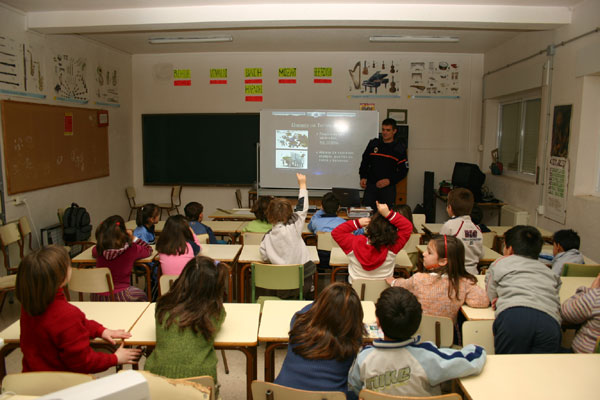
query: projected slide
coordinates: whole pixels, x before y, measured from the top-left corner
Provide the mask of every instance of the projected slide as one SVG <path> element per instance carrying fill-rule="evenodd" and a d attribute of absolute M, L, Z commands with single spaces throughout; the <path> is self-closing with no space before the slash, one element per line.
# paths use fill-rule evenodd
<path fill-rule="evenodd" d="M 311 110 L 262 110 L 261 114 L 260 127 L 260 186 L 266 188 L 296 188 L 295 173 L 300 172 L 307 175 L 309 188 L 326 189 L 333 187 L 348 187 L 359 188 L 359 178 L 358 171 L 363 152 L 369 140 L 378 134 L 379 116 L 375 111 Z"/>

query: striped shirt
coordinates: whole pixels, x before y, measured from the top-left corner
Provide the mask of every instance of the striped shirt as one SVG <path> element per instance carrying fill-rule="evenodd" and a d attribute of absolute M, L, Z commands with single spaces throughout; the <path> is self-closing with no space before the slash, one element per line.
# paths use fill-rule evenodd
<path fill-rule="evenodd" d="M 448 286 L 450 283 L 447 275 L 440 275 L 436 273 L 418 273 L 407 279 L 397 279 L 396 285 L 405 288 L 411 292 L 416 296 L 422 307 L 423 314 L 438 316 L 449 317 L 456 323 L 458 311 L 463 304 L 473 307 L 481 308 L 488 307 L 489 301 L 485 290 L 466 278 L 461 278 L 459 282 L 459 289 L 458 300 L 454 295 L 450 299 L 448 295 Z"/>
<path fill-rule="evenodd" d="M 573 351 L 577 353 L 593 353 L 597 339 L 600 335 L 600 288 L 593 288 L 579 287 L 575 294 L 564 302 L 561 307 L 561 312 L 564 322 L 573 323 L 583 323 L 583 325 L 578 331 L 572 343 Z"/>

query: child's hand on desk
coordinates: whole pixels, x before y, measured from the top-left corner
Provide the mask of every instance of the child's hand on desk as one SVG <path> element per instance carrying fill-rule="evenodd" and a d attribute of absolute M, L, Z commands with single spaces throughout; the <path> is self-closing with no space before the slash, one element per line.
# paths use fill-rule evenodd
<path fill-rule="evenodd" d="M 141 355 L 141 349 L 136 349 L 124 348 L 124 344 L 121 345 L 114 354 L 117 356 L 118 362 L 119 365 L 124 364 L 137 364 L 138 361 Z"/>
<path fill-rule="evenodd" d="M 491 308 L 494 310 L 496 310 L 496 305 L 498 298 L 494 298 L 491 302 Z"/>
<path fill-rule="evenodd" d="M 125 331 L 121 329 L 117 330 L 105 329 L 102 333 L 102 334 L 101 338 L 112 344 L 116 344 L 115 340 L 113 339 L 125 339 L 131 337 L 131 333 Z"/>

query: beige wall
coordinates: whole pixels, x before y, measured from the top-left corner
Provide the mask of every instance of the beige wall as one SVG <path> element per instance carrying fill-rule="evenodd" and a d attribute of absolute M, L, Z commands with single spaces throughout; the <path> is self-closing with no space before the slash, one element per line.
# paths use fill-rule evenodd
<path fill-rule="evenodd" d="M 382 121 L 386 116 L 387 109 L 408 109 L 410 170 L 408 188 L 408 203 L 413 207 L 422 200 L 423 172 L 430 169 L 436 173 L 436 182 L 450 178 L 455 160 L 477 163 L 479 156 L 481 79 L 483 60 L 481 55 L 445 54 L 370 53 L 366 54 L 334 53 L 230 53 L 139 55 L 133 56 L 133 165 L 134 181 L 138 194 L 147 201 L 164 202 L 168 197 L 168 189 L 163 187 L 143 187 L 141 135 L 141 113 L 203 113 L 258 112 L 263 108 L 336 109 L 358 109 L 361 102 L 374 103 Z M 462 95 L 460 99 L 411 99 L 407 98 L 409 61 L 446 60 L 460 65 L 462 81 Z M 347 97 L 350 78 L 347 71 L 359 60 L 393 60 L 397 68 L 401 68 L 401 97 L 392 99 L 371 98 L 351 99 Z M 234 188 L 186 187 L 182 192 L 183 202 L 195 200 L 203 203 L 207 214 L 219 207 L 235 206 Z M 244 99 L 243 72 L 245 67 L 263 67 L 264 103 L 246 103 Z M 191 69 L 192 87 L 174 87 L 170 76 L 162 80 L 156 72 L 162 68 L 170 72 L 174 68 Z M 311 73 L 314 66 L 329 66 L 333 68 L 333 85 L 313 85 Z M 290 66 L 298 69 L 298 85 L 280 85 L 276 83 L 277 68 Z M 226 86 L 208 84 L 209 68 L 227 67 L 229 81 Z M 215 149 L 199 149 L 199 157 L 204 152 L 215 151 Z M 224 160 L 223 165 L 235 165 L 234 160 Z M 348 171 L 354 175 L 359 180 L 358 171 Z M 222 134 L 228 134 L 225 125 Z"/>
<path fill-rule="evenodd" d="M 552 111 L 555 105 L 573 104 L 569 150 L 570 169 L 568 190 L 567 219 L 564 226 L 541 215 L 537 216 L 535 212 L 544 189 L 542 185 L 505 176 L 499 177 L 488 175 L 487 183 L 497 196 L 503 200 L 527 210 L 530 214 L 532 223 L 552 231 L 571 227 L 578 231 L 582 239 L 582 251 L 591 258 L 600 261 L 600 249 L 597 245 L 600 237 L 596 222 L 600 219 L 600 198 L 591 196 L 594 181 L 598 179 L 598 151 L 600 144 L 600 129 L 598 123 L 598 88 L 597 77 L 585 77 L 581 74 L 599 74 L 600 34 L 596 33 L 556 49 L 554 60 L 553 78 L 548 86 L 543 85 L 545 54 L 486 78 L 485 92 L 488 99 L 518 91 L 523 91 L 538 87 L 542 94 L 543 111 L 548 101 Z M 485 71 L 490 71 L 543 49 L 552 43 L 557 44 L 596 28 L 600 23 L 600 2 L 587 0 L 574 8 L 573 21 L 569 26 L 548 33 L 525 33 L 485 54 Z M 490 163 L 489 150 L 496 147 L 497 111 L 495 99 L 486 101 L 484 137 L 485 146 L 483 164 L 487 168 Z M 544 146 L 547 130 L 543 116 L 538 163 L 542 168 L 541 159 L 544 154 L 549 155 L 550 146 Z M 595 113 L 592 109 L 590 102 L 595 102 Z M 499 82 L 505 82 L 503 87 Z"/>
<path fill-rule="evenodd" d="M 120 108 L 107 107 L 110 116 L 109 137 L 110 176 L 66 185 L 19 194 L 20 198 L 25 198 L 30 211 L 32 220 L 38 233 L 40 228 L 57 223 L 56 208 L 69 206 L 72 201 L 87 208 L 95 226 L 104 218 L 115 213 L 123 214 L 128 210 L 124 193 L 124 187 L 132 182 L 131 133 L 131 56 L 74 36 L 47 36 L 26 32 L 24 28 L 25 22 L 24 16 L 0 5 L 0 34 L 10 37 L 19 42 L 34 44 L 43 50 L 44 74 L 46 100 L 38 100 L 17 96 L 0 95 L 0 99 L 72 106 L 78 106 L 71 103 L 53 101 L 52 84 L 52 55 L 61 53 L 87 58 L 87 82 L 90 93 L 90 103 L 80 107 L 100 108 L 104 107 L 94 105 L 94 78 L 97 62 L 101 61 L 117 68 L 120 75 L 119 86 Z M 13 221 L 24 215 L 29 215 L 27 206 L 23 205 L 15 206 L 12 201 L 13 197 L 5 195 L 6 211 L 6 221 Z"/>

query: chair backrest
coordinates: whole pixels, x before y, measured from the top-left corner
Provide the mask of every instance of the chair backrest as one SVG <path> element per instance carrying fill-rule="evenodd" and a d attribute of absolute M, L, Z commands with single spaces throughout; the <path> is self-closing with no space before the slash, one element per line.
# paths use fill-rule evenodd
<path fill-rule="evenodd" d="M 18 243 L 21 239 L 21 235 L 17 223 L 9 223 L 5 225 L 0 226 L 0 240 L 2 247 L 6 247 L 14 243 Z"/>
<path fill-rule="evenodd" d="M 237 205 L 240 209 L 241 208 L 243 207 L 242 198 L 241 190 L 240 189 L 236 189 L 235 193 Z"/>
<path fill-rule="evenodd" d="M 80 384 L 92 381 L 95 377 L 86 374 L 70 372 L 45 371 L 27 372 L 11 374 L 6 375 L 2 381 L 2 392 L 13 392 L 18 395 L 35 396 L 41 396 L 71 387 Z"/>
<path fill-rule="evenodd" d="M 330 251 L 335 247 L 339 247 L 339 246 L 332 237 L 330 232 L 317 232 L 317 249 L 320 250 L 326 251 Z"/>
<path fill-rule="evenodd" d="M 266 233 L 254 232 L 243 232 L 242 235 L 242 243 L 245 245 L 260 245 L 262 241 L 265 234 Z"/>
<path fill-rule="evenodd" d="M 159 280 L 159 284 L 160 294 L 163 295 L 169 291 L 172 286 L 173 282 L 180 276 L 178 275 L 161 275 L 161 276 Z"/>
<path fill-rule="evenodd" d="M 215 400 L 215 388 L 214 381 L 212 376 L 202 376 L 192 377 L 186 378 L 174 379 L 174 381 L 181 382 L 191 382 L 195 384 L 199 384 L 211 390 L 210 400 Z"/>
<path fill-rule="evenodd" d="M 495 354 L 493 331 L 492 328 L 494 320 L 476 320 L 474 321 L 465 321 L 462 326 L 462 335 L 463 345 L 472 344 L 478 345 L 484 348 L 487 354 Z"/>
<path fill-rule="evenodd" d="M 562 272 L 562 276 L 573 277 L 596 277 L 600 272 L 600 265 L 596 264 L 585 264 L 565 263 Z"/>
<path fill-rule="evenodd" d="M 422 230 L 421 226 L 426 223 L 426 215 L 424 214 L 413 214 L 413 224 L 417 229 L 420 232 L 422 232 Z"/>
<path fill-rule="evenodd" d="M 106 268 L 73 268 L 71 278 L 68 284 L 68 288 L 73 291 L 79 292 L 79 297 L 80 301 L 83 299 L 82 293 L 102 293 L 109 292 L 112 301 L 114 301 L 114 286 L 110 269 Z"/>
<path fill-rule="evenodd" d="M 388 288 L 389 286 L 385 280 L 353 279 L 352 286 L 359 295 L 361 301 L 371 301 L 376 302 L 380 296 L 381 292 Z"/>
<path fill-rule="evenodd" d="M 139 371 L 144 377 L 148 383 L 150 395 L 150 399 L 166 399 L 189 400 L 211 400 L 211 390 L 204 385 L 189 379 L 171 379 L 153 374 L 147 371 Z"/>
<path fill-rule="evenodd" d="M 209 236 L 206 232 L 205 234 L 202 234 L 196 235 L 198 239 L 199 243 L 204 244 L 208 244 L 209 242 Z"/>
<path fill-rule="evenodd" d="M 359 399 L 362 400 L 462 400 L 462 396 L 456 393 L 452 393 L 436 396 L 417 397 L 407 396 L 399 396 L 391 395 L 380 393 L 365 389 L 363 389 L 359 394 Z"/>
<path fill-rule="evenodd" d="M 8 273 L 16 271 L 23 255 L 21 236 L 17 224 L 15 222 L 0 226 L 0 251 L 2 252 L 4 260 L 4 265 Z"/>
<path fill-rule="evenodd" d="M 171 198 L 171 202 L 172 206 L 177 206 L 181 205 L 181 195 L 182 187 L 181 185 L 177 185 L 172 187 Z"/>
<path fill-rule="evenodd" d="M 445 317 L 435 316 L 423 314 L 420 326 L 416 334 L 421 335 L 421 341 L 430 341 L 435 343 L 437 347 L 451 347 L 453 343 L 454 333 L 454 325 L 452 319 Z"/>
<path fill-rule="evenodd" d="M 414 233 L 412 234 L 411 234 L 403 249 L 408 253 L 416 253 L 418 252 L 417 247 L 420 243 L 421 237 L 422 235 L 418 233 Z"/>
<path fill-rule="evenodd" d="M 483 234 L 482 232 L 483 238 L 483 245 L 489 248 L 493 248 L 495 243 L 496 233 L 497 232 L 484 232 Z"/>
<path fill-rule="evenodd" d="M 22 243 L 22 255 L 24 254 L 25 242 L 28 242 L 29 251 L 33 251 L 32 244 L 32 233 L 28 218 L 26 216 L 22 216 L 18 222 L 18 226 L 22 240 L 21 245 Z M 28 236 L 28 241 L 27 239 Z"/>
<path fill-rule="evenodd" d="M 129 204 L 130 207 L 135 207 L 136 205 L 135 199 L 136 193 L 135 188 L 131 186 L 127 187 L 126 186 L 125 192 L 126 190 L 126 194 Z"/>
<path fill-rule="evenodd" d="M 254 380 L 251 385 L 253 400 L 346 400 L 346 396 L 343 392 L 308 391 L 291 388 L 268 382 L 258 381 Z"/>
<path fill-rule="evenodd" d="M 252 302 L 255 303 L 256 299 L 255 291 L 256 287 L 267 289 L 274 289 L 282 290 L 299 289 L 299 299 L 303 300 L 303 288 L 304 276 L 303 265 L 279 265 L 269 264 L 253 263 L 251 266 L 251 293 Z"/>

